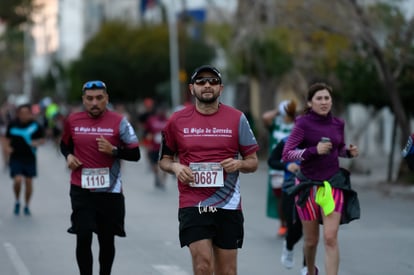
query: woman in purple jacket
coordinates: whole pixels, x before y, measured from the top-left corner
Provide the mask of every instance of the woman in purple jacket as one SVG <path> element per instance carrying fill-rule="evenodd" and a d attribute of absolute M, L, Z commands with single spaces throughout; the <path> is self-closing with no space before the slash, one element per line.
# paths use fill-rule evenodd
<path fill-rule="evenodd" d="M 340 172 L 338 157 L 357 157 L 359 148 L 351 144 L 347 149 L 344 140 L 344 121 L 333 116 L 331 112 L 332 104 L 332 88 L 324 83 L 315 83 L 309 87 L 307 98 L 307 108 L 302 116 L 298 117 L 290 136 L 285 145 L 283 153 L 283 161 L 288 162 L 301 160 L 300 169 L 302 177 L 296 179 L 297 184 L 303 183 L 303 178 L 315 184 L 300 192 L 308 192 L 304 202 L 297 206 L 298 213 L 303 225 L 304 241 L 304 251 L 307 265 L 307 269 L 303 270 L 302 274 L 317 275 L 318 271 L 315 262 L 317 246 L 319 239 L 319 221 L 322 220 L 325 251 L 325 267 L 327 275 L 337 275 L 339 267 L 339 250 L 337 238 L 344 202 L 344 195 L 342 189 L 332 188 L 332 196 L 335 204 L 333 212 L 327 215 L 322 211 L 321 206 L 317 204 L 315 199 L 320 183 L 327 181 Z M 298 194 L 297 199 L 302 195 Z"/>

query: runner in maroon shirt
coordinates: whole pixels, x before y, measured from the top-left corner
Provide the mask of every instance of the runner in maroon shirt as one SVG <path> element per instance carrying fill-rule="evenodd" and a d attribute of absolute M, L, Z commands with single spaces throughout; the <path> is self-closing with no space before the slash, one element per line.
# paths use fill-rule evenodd
<path fill-rule="evenodd" d="M 164 189 L 165 188 L 167 173 L 161 170 L 158 165 L 159 155 L 159 150 L 161 146 L 162 132 L 168 120 L 167 111 L 167 107 L 162 103 L 158 103 L 155 108 L 154 113 L 149 116 L 144 126 L 144 129 L 146 134 L 144 138 L 147 142 L 146 148 L 151 170 L 154 176 L 154 184 L 156 188 Z"/>
<path fill-rule="evenodd" d="M 242 112 L 219 102 L 219 97 L 223 90 L 220 73 L 216 68 L 206 65 L 196 69 L 191 78 L 189 89 L 195 98 L 195 104 L 174 113 L 164 129 L 159 166 L 164 170 L 175 175 L 178 181 L 179 197 L 179 234 L 181 246 L 188 246 L 192 257 L 194 274 L 237 274 L 237 249 L 242 247 L 243 239 L 243 217 L 241 203 L 239 173 L 251 173 L 257 169 L 258 161 L 256 153 L 259 147 L 247 120 Z"/>
<path fill-rule="evenodd" d="M 100 248 L 99 255 L 100 275 L 110 275 L 115 253 L 114 236 L 126 237 L 124 227 L 125 205 L 121 182 L 120 159 L 135 161 L 140 160 L 140 152 L 137 137 L 134 130 L 125 117 L 107 109 L 108 97 L 105 84 L 101 81 L 89 81 L 84 84 L 82 98 L 85 111 L 71 114 L 66 120 L 60 146 L 62 153 L 66 159 L 68 168 L 72 170 L 71 175 L 71 186 L 70 193 L 72 208 L 71 221 L 72 225 L 67 232 L 77 235 L 76 256 L 81 275 L 92 275 L 93 260 L 91 247 L 93 231 L 97 234 Z"/>

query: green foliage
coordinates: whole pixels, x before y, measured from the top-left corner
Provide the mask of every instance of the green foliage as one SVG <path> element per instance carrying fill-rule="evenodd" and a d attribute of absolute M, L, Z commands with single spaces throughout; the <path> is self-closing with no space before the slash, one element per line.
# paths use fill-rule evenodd
<path fill-rule="evenodd" d="M 33 0 L 0 0 L 0 21 L 6 25 L 6 31 L 0 35 L 0 43 L 2 47 L 0 49 L 0 66 L 1 70 L 0 77 L 0 100 L 5 100 L 8 94 L 15 91 L 11 90 L 21 89 L 19 81 L 22 77 L 24 62 L 24 38 L 22 25 L 25 23 L 30 23 L 30 17 L 35 7 L 34 8 Z"/>
<path fill-rule="evenodd" d="M 402 102 L 405 110 L 406 110 L 409 115 L 414 116 L 414 66 L 407 66 L 402 73 L 399 84 L 399 88 L 400 94 L 402 98 Z"/>
<path fill-rule="evenodd" d="M 180 47 L 180 56 L 184 56 L 185 61 L 183 67 L 189 76 L 193 71 L 196 68 L 203 64 L 207 64 L 214 58 L 215 54 L 215 50 L 212 46 L 207 46 L 204 41 L 198 40 L 192 40 L 181 35 L 180 42 L 186 47 Z"/>
<path fill-rule="evenodd" d="M 368 13 L 372 20 L 377 23 L 373 27 L 377 29 L 383 29 L 384 27 L 392 29 L 405 24 L 405 20 L 400 7 L 394 3 L 376 3 L 378 4 L 368 6 Z"/>
<path fill-rule="evenodd" d="M 231 42 L 231 37 L 232 29 L 230 25 L 226 24 L 208 24 L 206 27 L 206 32 L 208 36 L 213 37 L 217 44 L 224 48 L 228 48 L 230 46 Z"/>
<path fill-rule="evenodd" d="M 378 77 L 378 73 L 372 59 L 365 59 L 360 57 L 356 57 L 348 60 L 341 60 L 335 70 L 336 75 L 341 84 L 341 93 L 336 95 L 337 97 L 342 99 L 346 103 L 360 103 L 378 108 L 388 105 L 388 98 Z"/>
<path fill-rule="evenodd" d="M 13 28 L 22 24 L 22 23 L 29 22 L 31 14 L 34 8 L 33 0 L 0 0 L 0 19 L 7 23 L 8 28 Z"/>
<path fill-rule="evenodd" d="M 93 79 L 100 79 L 107 83 L 111 101 L 131 101 L 150 96 L 158 96 L 157 92 L 169 82 L 170 76 L 169 44 L 168 29 L 166 25 L 152 26 L 146 26 L 142 28 L 132 27 L 120 22 L 108 22 L 102 26 L 101 30 L 85 45 L 80 59 L 74 62 L 70 73 L 72 86 L 69 98 L 79 98 L 81 83 Z M 214 57 L 214 50 L 202 41 L 194 41 L 181 34 L 179 39 L 180 43 L 180 49 L 189 70 L 200 64 L 207 63 Z"/>
<path fill-rule="evenodd" d="M 251 44 L 252 55 L 249 63 L 250 63 L 253 74 L 260 75 L 270 76 L 279 75 L 279 76 L 283 74 L 292 68 L 293 62 L 292 58 L 279 44 L 276 40 L 268 39 L 261 40 L 253 40 Z"/>
<path fill-rule="evenodd" d="M 15 81 L 18 82 L 22 75 L 24 63 L 24 54 L 23 33 L 17 29 L 11 29 L 4 34 L 4 35 L 0 37 L 0 45 L 5 46 L 0 49 L 0 101 L 6 100 L 7 94 L 15 91 L 10 90 L 19 88 L 17 84 L 11 83 Z M 9 84 L 9 87 L 6 87 L 6 84 Z"/>
<path fill-rule="evenodd" d="M 13 29 L 6 32 L 4 36 L 0 37 L 0 41 L 4 46 L 0 52 L 0 59 L 2 62 L 2 71 L 9 66 L 14 66 L 23 61 L 24 53 L 23 35 L 24 36 L 23 32 L 16 29 Z"/>
<path fill-rule="evenodd" d="M 271 79 L 282 75 L 288 71 L 293 67 L 293 56 L 284 48 L 280 44 L 276 38 L 267 36 L 263 38 L 254 38 L 248 41 L 244 41 L 244 45 L 234 51 L 231 57 L 232 66 L 236 68 L 237 73 L 263 78 Z"/>
<path fill-rule="evenodd" d="M 392 72 L 402 65 L 402 72 L 396 79 L 396 83 L 401 99 L 404 108 L 408 114 L 414 115 L 414 67 L 409 60 L 399 60 L 400 54 L 406 50 L 405 40 L 406 40 L 405 34 L 408 24 L 402 13 L 401 7 L 395 4 L 380 3 L 369 7 L 368 12 L 371 22 L 375 22 L 372 26 L 373 32 L 379 35 L 382 39 L 382 50 L 385 61 Z M 366 55 L 371 51 L 367 50 L 366 44 L 362 43 L 353 48 L 352 56 L 346 60 L 342 60 L 335 70 L 344 90 L 343 98 L 347 103 L 356 102 L 380 108 L 386 106 L 390 106 L 389 96 L 380 77 L 381 74 L 378 69 L 372 55 Z M 414 49 L 411 45 L 410 55 L 414 55 Z"/>

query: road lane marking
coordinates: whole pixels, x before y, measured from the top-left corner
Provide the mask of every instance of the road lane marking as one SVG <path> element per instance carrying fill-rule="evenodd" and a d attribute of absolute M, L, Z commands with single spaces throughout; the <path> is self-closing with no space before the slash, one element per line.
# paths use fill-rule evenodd
<path fill-rule="evenodd" d="M 163 275 L 191 275 L 179 267 L 175 265 L 153 265 L 153 268 L 159 272 Z"/>
<path fill-rule="evenodd" d="M 19 255 L 16 249 L 11 243 L 6 242 L 3 244 L 8 255 L 12 263 L 16 270 L 18 275 L 30 275 L 30 273 L 28 269 Z"/>

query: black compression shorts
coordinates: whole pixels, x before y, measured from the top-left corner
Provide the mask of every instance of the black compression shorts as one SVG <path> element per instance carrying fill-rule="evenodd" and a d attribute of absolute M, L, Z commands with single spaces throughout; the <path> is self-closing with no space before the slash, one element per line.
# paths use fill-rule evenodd
<path fill-rule="evenodd" d="M 111 233 L 125 238 L 126 234 L 124 229 L 125 209 L 124 195 L 121 193 L 93 192 L 71 184 L 70 194 L 72 207 L 71 222 L 72 226 L 68 230 L 69 233 L 75 234 L 91 232 L 100 233 Z"/>
<path fill-rule="evenodd" d="M 179 209 L 179 235 L 181 247 L 187 246 L 193 242 L 205 239 L 211 239 L 214 245 L 223 249 L 234 249 L 241 248 L 243 243 L 244 231 L 243 226 L 244 218 L 241 210 L 228 210 L 216 208 L 208 208 L 188 207 Z"/>

